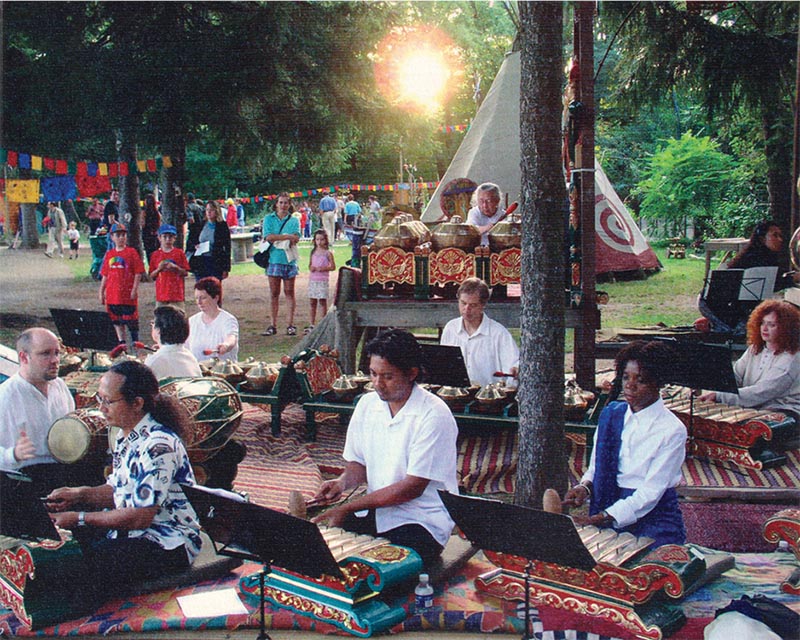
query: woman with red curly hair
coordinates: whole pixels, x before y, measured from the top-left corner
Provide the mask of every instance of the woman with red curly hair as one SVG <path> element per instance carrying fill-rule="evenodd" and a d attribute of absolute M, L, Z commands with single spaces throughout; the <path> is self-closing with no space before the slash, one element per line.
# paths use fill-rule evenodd
<path fill-rule="evenodd" d="M 747 338 L 748 348 L 734 366 L 739 394 L 716 392 L 708 392 L 699 397 L 703 400 L 746 407 L 770 409 L 792 414 L 796 421 L 800 415 L 800 310 L 790 303 L 779 300 L 767 300 L 758 305 L 750 315 L 747 325 Z"/>

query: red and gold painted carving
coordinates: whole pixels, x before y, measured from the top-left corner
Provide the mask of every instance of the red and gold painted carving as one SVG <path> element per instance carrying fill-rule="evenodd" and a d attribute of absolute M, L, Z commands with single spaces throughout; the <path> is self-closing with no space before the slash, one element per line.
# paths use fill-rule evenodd
<path fill-rule="evenodd" d="M 763 536 L 767 541 L 776 543 L 780 541 L 786 541 L 789 545 L 797 559 L 800 560 L 800 509 L 794 508 L 782 510 L 776 513 L 767 520 L 764 526 Z"/>
<path fill-rule="evenodd" d="M 677 573 L 672 569 L 663 565 L 645 562 L 629 569 L 614 566 L 604 563 L 599 563 L 590 571 L 534 560 L 530 560 L 533 567 L 532 574 L 536 578 L 594 592 L 599 596 L 606 596 L 624 601 L 632 605 L 646 602 L 657 592 L 663 589 L 669 596 L 677 598 L 683 595 L 683 582 Z M 511 574 L 520 581 L 524 581 L 525 566 L 530 561 L 522 557 L 485 550 L 484 552 L 489 560 Z"/>
<path fill-rule="evenodd" d="M 293 609 L 302 614 L 309 615 L 323 621 L 338 625 L 352 632 L 361 633 L 368 632 L 367 628 L 357 624 L 353 617 L 344 610 L 332 607 L 325 604 L 294 594 L 270 587 L 265 587 L 265 596 L 274 601 L 277 605 Z"/>
<path fill-rule="evenodd" d="M 747 449 L 740 448 L 703 440 L 696 439 L 691 441 L 690 450 L 691 454 L 697 457 L 704 457 L 721 462 L 731 462 L 745 468 L 757 470 L 761 470 L 763 466 L 762 462 L 754 460 Z"/>
<path fill-rule="evenodd" d="M 490 277 L 491 281 L 490 285 L 505 285 L 519 283 L 521 276 L 521 249 L 514 247 L 502 251 L 498 253 L 492 253 L 490 257 Z"/>
<path fill-rule="evenodd" d="M 396 247 L 388 247 L 374 251 L 370 251 L 368 255 L 368 271 L 370 284 L 393 282 L 403 284 L 414 284 L 414 252 L 406 252 Z"/>
<path fill-rule="evenodd" d="M 566 611 L 615 624 L 630 633 L 646 639 L 661 640 L 662 636 L 661 630 L 656 626 L 646 624 L 627 603 L 607 599 L 599 595 L 571 590 L 569 586 L 540 582 L 534 578 L 530 584 L 530 595 L 532 603 Z M 506 600 L 524 600 L 524 579 L 503 573 L 486 579 L 482 575 L 475 580 L 478 590 Z"/>
<path fill-rule="evenodd" d="M 312 393 L 317 395 L 331 389 L 335 381 L 341 374 L 341 370 L 336 360 L 330 357 L 321 355 L 318 355 L 308 360 L 306 364 L 305 371 Z"/>
<path fill-rule="evenodd" d="M 467 278 L 476 276 L 475 254 L 469 254 L 458 248 L 450 247 L 430 255 L 429 278 L 431 284 L 461 283 Z"/>
<path fill-rule="evenodd" d="M 695 416 L 692 423 L 692 437 L 724 443 L 731 446 L 749 448 L 760 438 L 771 441 L 772 435 L 772 430 L 765 420 L 766 416 L 762 416 L 760 419 L 743 422 L 728 422 L 724 420 L 711 419 Z"/>

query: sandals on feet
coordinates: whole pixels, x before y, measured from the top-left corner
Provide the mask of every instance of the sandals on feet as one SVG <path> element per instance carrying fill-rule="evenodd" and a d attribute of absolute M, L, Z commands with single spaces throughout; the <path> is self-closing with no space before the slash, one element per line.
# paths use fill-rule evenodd
<path fill-rule="evenodd" d="M 266 330 L 261 333 L 262 336 L 271 336 L 276 334 L 277 330 L 275 326 L 273 325 L 274 326 L 269 326 Z"/>
<path fill-rule="evenodd" d="M 306 335 L 310 334 L 313 331 L 314 327 L 313 325 L 310 325 L 304 328 L 303 334 Z"/>
<path fill-rule="evenodd" d="M 291 325 L 287 327 L 287 335 L 290 336 L 296 336 L 297 330 L 295 326 Z"/>

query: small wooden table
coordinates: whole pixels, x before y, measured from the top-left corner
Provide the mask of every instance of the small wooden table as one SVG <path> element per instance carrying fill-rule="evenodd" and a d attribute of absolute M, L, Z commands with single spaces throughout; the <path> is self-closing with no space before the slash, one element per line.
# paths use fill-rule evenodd
<path fill-rule="evenodd" d="M 748 239 L 739 237 L 735 238 L 724 238 L 709 240 L 704 243 L 705 257 L 705 267 L 704 282 L 707 280 L 711 265 L 711 260 L 712 254 L 718 251 L 725 251 L 726 255 L 723 259 L 731 252 L 737 253 L 746 246 L 749 241 Z"/>

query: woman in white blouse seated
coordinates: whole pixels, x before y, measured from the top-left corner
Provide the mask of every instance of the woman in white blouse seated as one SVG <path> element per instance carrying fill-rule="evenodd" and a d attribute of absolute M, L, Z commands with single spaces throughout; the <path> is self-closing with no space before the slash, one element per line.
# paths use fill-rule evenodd
<path fill-rule="evenodd" d="M 156 308 L 154 312 L 154 319 L 152 327 L 152 338 L 158 346 L 158 350 L 146 358 L 145 363 L 153 372 L 159 380 L 172 377 L 200 377 L 202 373 L 196 357 L 184 345 L 190 334 L 189 322 L 181 309 L 169 305 Z"/>
<path fill-rule="evenodd" d="M 716 392 L 707 392 L 699 396 L 701 400 L 753 408 L 771 409 L 792 415 L 797 423 L 800 416 L 800 311 L 790 303 L 778 300 L 767 300 L 758 305 L 749 317 L 747 325 L 747 338 L 748 348 L 734 366 L 739 394 Z"/>
<path fill-rule="evenodd" d="M 238 320 L 230 313 L 221 308 L 222 294 L 222 286 L 220 280 L 215 277 L 206 277 L 197 281 L 195 285 L 195 301 L 200 311 L 189 318 L 190 334 L 186 345 L 198 360 L 208 359 L 215 356 L 225 360 L 237 361 L 239 348 L 238 340 L 239 332 Z"/>

